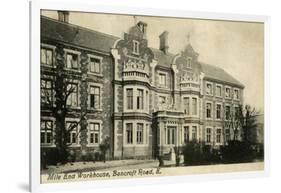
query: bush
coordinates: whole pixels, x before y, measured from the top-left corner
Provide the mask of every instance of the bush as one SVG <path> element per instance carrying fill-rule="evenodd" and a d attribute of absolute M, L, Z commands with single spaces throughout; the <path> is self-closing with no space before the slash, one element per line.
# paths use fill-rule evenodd
<path fill-rule="evenodd" d="M 222 149 L 222 154 L 223 162 L 226 163 L 236 163 L 251 162 L 253 161 L 255 157 L 255 153 L 250 143 L 248 142 L 243 142 L 235 140 L 231 141 L 229 141 L 227 146 L 224 146 Z"/>
<path fill-rule="evenodd" d="M 60 155 L 57 149 L 55 148 L 45 149 L 41 148 L 41 166 L 44 170 L 45 169 L 47 165 L 58 165 L 56 164 L 60 162 Z"/>
<path fill-rule="evenodd" d="M 220 163 L 221 160 L 220 159 L 219 154 L 215 151 L 209 146 L 195 142 L 191 142 L 187 144 L 186 144 L 183 151 L 184 157 L 184 163 L 186 166 L 189 165 L 205 165 L 209 164 Z"/>

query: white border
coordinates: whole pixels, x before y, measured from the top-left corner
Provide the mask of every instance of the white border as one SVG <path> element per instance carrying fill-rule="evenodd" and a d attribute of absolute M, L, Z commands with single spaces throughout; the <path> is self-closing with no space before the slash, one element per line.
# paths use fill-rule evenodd
<path fill-rule="evenodd" d="M 270 18 L 266 16 L 233 14 L 228 14 L 175 10 L 157 9 L 134 7 L 125 7 L 98 5 L 90 3 L 80 3 L 77 1 L 49 0 L 48 1 L 40 0 L 30 3 L 30 75 L 31 73 L 30 82 L 30 152 L 30 190 L 33 192 L 38 192 L 60 190 L 68 190 L 80 188 L 92 188 L 117 187 L 143 185 L 153 184 L 178 183 L 197 181 L 212 180 L 239 179 L 243 178 L 269 176 L 269 133 L 270 123 L 269 119 L 270 115 L 269 108 L 270 103 L 269 98 L 269 28 Z M 191 175 L 185 176 L 159 177 L 135 179 L 125 179 L 103 180 L 82 182 L 78 182 L 51 184 L 40 184 L 40 132 L 39 128 L 40 124 L 40 65 L 38 65 L 40 61 L 40 9 L 61 10 L 79 11 L 103 13 L 128 14 L 137 15 L 150 15 L 174 17 L 181 17 L 199 19 L 221 20 L 255 22 L 263 22 L 265 25 L 265 61 L 264 65 L 265 81 L 265 102 L 264 106 L 265 122 L 265 130 L 264 134 L 265 138 L 265 158 L 264 171 L 250 172 L 243 172 L 216 174 Z"/>

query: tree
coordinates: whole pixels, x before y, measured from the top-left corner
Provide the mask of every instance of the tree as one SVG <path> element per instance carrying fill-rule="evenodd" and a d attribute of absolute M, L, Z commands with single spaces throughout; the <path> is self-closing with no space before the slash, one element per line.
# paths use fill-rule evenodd
<path fill-rule="evenodd" d="M 224 124 L 224 142 L 227 142 L 226 134 L 225 129 L 229 129 L 229 140 L 239 140 L 239 129 L 243 128 L 242 127 L 242 123 L 244 118 L 243 115 L 243 109 L 242 105 L 234 106 L 234 105 L 230 107 L 229 112 L 225 113 Z M 231 132 L 233 132 L 233 135 L 231 135 Z"/>
<path fill-rule="evenodd" d="M 250 105 L 246 105 L 244 111 L 244 115 L 242 125 L 242 137 L 243 141 L 251 143 L 251 144 L 256 143 L 256 137 L 255 133 L 257 128 L 257 122 L 256 117 L 258 113 L 258 111 L 257 113 L 254 107 L 253 109 Z"/>
<path fill-rule="evenodd" d="M 70 136 L 73 137 L 77 140 L 79 133 L 80 133 L 87 128 L 86 116 L 87 112 L 87 95 L 80 98 L 81 102 L 81 112 L 78 118 L 78 121 L 68 125 L 66 125 L 66 118 L 72 110 L 68 103 L 69 97 L 75 92 L 77 92 L 77 87 L 73 86 L 75 78 L 78 79 L 79 76 L 68 72 L 65 68 L 64 48 L 60 45 L 57 45 L 56 49 L 55 60 L 55 69 L 53 73 L 53 81 L 51 87 L 55 94 L 51 92 L 41 89 L 41 95 L 44 99 L 43 101 L 41 97 L 41 106 L 46 108 L 51 111 L 56 120 L 55 137 L 55 142 L 57 151 L 59 155 L 59 161 L 66 164 L 68 156 L 68 150 L 71 143 L 69 143 L 70 135 L 77 128 L 76 136 Z M 83 53 L 81 55 L 81 71 L 82 77 L 80 89 L 81 89 L 81 93 L 87 93 L 87 79 L 82 75 L 87 73 L 87 69 L 88 61 L 87 54 Z M 78 125 L 81 125 L 81 127 L 78 131 Z M 41 87 L 44 86 L 41 80 Z"/>

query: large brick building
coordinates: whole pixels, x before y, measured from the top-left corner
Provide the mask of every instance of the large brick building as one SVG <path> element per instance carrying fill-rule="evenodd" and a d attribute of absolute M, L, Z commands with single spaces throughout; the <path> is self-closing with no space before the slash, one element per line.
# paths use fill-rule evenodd
<path fill-rule="evenodd" d="M 71 81 L 70 85 L 73 91 L 66 102 L 70 110 L 66 119 L 66 125 L 79 121 L 81 114 L 86 111 L 85 120 L 71 133 L 69 139 L 70 147 L 81 153 L 81 149 L 90 152 L 99 149 L 99 145 L 108 135 L 111 143 L 110 155 L 114 158 L 147 157 L 152 157 L 169 152 L 175 146 L 180 147 L 192 140 L 200 141 L 215 147 L 226 144 L 229 139 L 233 138 L 234 132 L 228 124 L 238 107 L 243 101 L 243 85 L 221 68 L 199 62 L 198 58 L 199 54 L 194 50 L 190 44 L 185 45 L 183 51 L 177 54 L 173 54 L 168 51 L 168 32 L 166 31 L 159 35 L 160 41 L 159 49 L 148 47 L 148 41 L 146 37 L 147 24 L 143 22 L 131 27 L 123 37 L 117 37 L 70 24 L 67 12 L 59 12 L 59 21 L 41 15 L 41 137 L 41 148 L 51 148 L 55 147 L 56 118 L 44 103 L 47 99 L 56 100 L 53 88 L 55 83 L 56 63 L 58 57 L 62 57 L 65 63 L 64 69 L 68 72 Z M 79 129 L 84 129 L 80 134 Z"/>

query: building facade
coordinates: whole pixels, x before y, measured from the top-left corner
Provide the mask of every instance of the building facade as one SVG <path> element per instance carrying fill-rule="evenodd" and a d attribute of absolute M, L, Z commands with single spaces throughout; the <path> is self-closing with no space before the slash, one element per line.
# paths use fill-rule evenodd
<path fill-rule="evenodd" d="M 54 148 L 56 144 L 57 119 L 44 103 L 51 98 L 55 105 L 56 95 L 53 88 L 56 83 L 55 75 L 58 71 L 56 65 L 59 58 L 64 62 L 64 68 L 70 80 L 69 86 L 73 91 L 66 102 L 69 109 L 65 125 L 78 124 L 77 130 L 74 129 L 69 138 L 70 147 L 79 152 L 83 150 L 88 152 L 99 151 L 99 144 L 108 136 L 110 140 L 110 156 L 115 159 L 140 157 L 149 158 L 168 153 L 175 147 L 180 147 L 193 140 L 207 144 L 215 148 L 226 144 L 229 139 L 241 137 L 231 126 L 233 118 L 238 110 L 239 105 L 243 105 L 243 85 L 224 70 L 220 68 L 198 61 L 198 54 L 189 43 L 182 45 L 184 49 L 178 54 L 169 53 L 168 34 L 167 30 L 159 35 L 159 49 L 148 47 L 148 41 L 146 37 L 147 24 L 141 21 L 127 30 L 123 37 L 116 37 L 81 27 L 73 25 L 68 22 L 68 12 L 60 12 L 59 21 L 42 16 L 41 22 L 41 148 Z M 80 122 L 80 118 L 84 111 L 85 118 Z"/>

